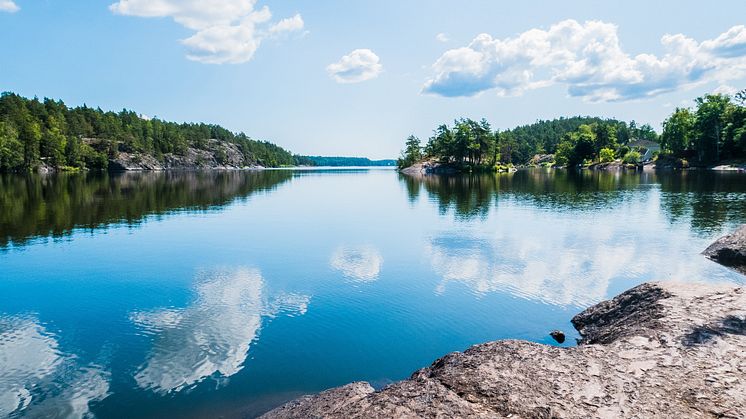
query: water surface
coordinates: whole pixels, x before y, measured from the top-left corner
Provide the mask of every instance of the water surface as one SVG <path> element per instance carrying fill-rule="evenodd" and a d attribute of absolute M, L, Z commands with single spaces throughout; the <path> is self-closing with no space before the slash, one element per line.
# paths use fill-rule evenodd
<path fill-rule="evenodd" d="M 338 170 L 133 173 L 116 175 L 0 176 L 0 416 L 117 417 L 252 417 L 296 396 L 361 379 L 380 386 L 405 377 L 444 354 L 486 341 L 510 337 L 552 344 L 547 332 L 555 329 L 572 330 L 569 320 L 579 310 L 647 280 L 670 280 L 744 283 L 743 277 L 698 255 L 715 238 L 746 222 L 746 175 L 733 173 L 580 173 L 528 170 L 512 174 L 411 178 L 383 168 Z"/>

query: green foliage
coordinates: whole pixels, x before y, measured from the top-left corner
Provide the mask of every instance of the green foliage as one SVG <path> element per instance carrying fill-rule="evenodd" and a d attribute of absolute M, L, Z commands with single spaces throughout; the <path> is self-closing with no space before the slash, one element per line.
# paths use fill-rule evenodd
<path fill-rule="evenodd" d="M 641 161 L 642 156 L 639 152 L 635 151 L 629 151 L 623 158 L 623 163 L 628 164 L 639 164 Z"/>
<path fill-rule="evenodd" d="M 559 144 L 555 153 L 555 161 L 558 166 L 566 167 L 570 164 L 571 158 L 574 152 L 574 145 L 569 141 L 564 141 Z"/>
<path fill-rule="evenodd" d="M 217 163 L 222 165 L 226 163 L 228 160 L 227 154 L 224 148 L 222 147 L 218 147 L 214 152 L 214 156 L 216 160 Z"/>
<path fill-rule="evenodd" d="M 12 93 L 3 93 L 0 97 L 0 171 L 15 171 L 32 169 L 43 163 L 49 166 L 60 167 L 66 166 L 93 169 L 106 169 L 109 158 L 115 158 L 119 152 L 150 154 L 160 159 L 167 153 L 184 154 L 189 147 L 207 150 L 211 147 L 210 139 L 235 144 L 244 156 L 244 165 L 261 165 L 270 167 L 293 165 L 296 161 L 291 153 L 270 142 L 253 140 L 242 133 L 237 134 L 217 125 L 198 123 L 177 123 L 143 117 L 133 111 L 109 112 L 84 106 L 73 108 L 66 106 L 62 101 L 27 99 Z M 227 160 L 223 146 L 217 148 L 217 160 Z M 22 164 L 18 164 L 18 154 L 22 155 Z"/>
<path fill-rule="evenodd" d="M 692 157 L 699 165 L 712 164 L 726 160 L 746 158 L 746 90 L 736 94 L 734 98 L 720 94 L 709 94 L 695 100 L 695 108 L 676 109 L 672 115 L 664 122 L 664 128 L 661 142 L 664 151 L 676 157 Z"/>
<path fill-rule="evenodd" d="M 621 157 L 629 163 L 638 163 L 642 157 L 638 151 L 630 150 L 629 143 L 634 140 L 641 140 L 660 143 L 663 152 L 677 160 L 688 161 L 701 165 L 734 159 L 746 159 L 746 90 L 737 93 L 734 98 L 724 95 L 709 95 L 696 99 L 694 109 L 678 108 L 663 124 L 663 133 L 659 136 L 649 124 L 638 125 L 634 120 L 628 123 L 611 119 L 584 117 L 561 118 L 550 121 L 542 121 L 500 132 L 490 132 L 489 125 L 484 119 L 480 123 L 470 119 L 455 120 L 453 126 L 441 125 L 436 129 L 424 148 L 425 157 L 434 158 L 446 163 L 466 168 L 502 164 L 526 164 L 535 154 L 554 154 L 556 165 L 574 167 L 592 161 L 608 162 Z"/>
<path fill-rule="evenodd" d="M 7 122 L 0 121 L 0 168 L 7 168 L 10 170 L 18 170 L 22 169 L 24 164 L 23 145 L 19 139 L 17 130 Z"/>
<path fill-rule="evenodd" d="M 609 148 L 602 148 L 599 153 L 599 158 L 600 162 L 604 163 L 605 162 L 613 162 L 615 159 L 615 152 L 613 149 Z"/>
<path fill-rule="evenodd" d="M 591 126 L 596 132 L 596 137 L 600 143 L 595 145 L 597 151 L 604 147 L 610 147 L 615 148 L 617 142 L 625 143 L 631 138 L 636 138 L 637 131 L 631 131 L 627 123 L 611 119 L 605 119 L 594 117 L 587 117 L 578 116 L 567 118 L 561 118 L 549 121 L 541 120 L 533 124 L 518 127 L 508 131 L 512 136 L 515 142 L 515 146 L 511 155 L 511 161 L 516 164 L 522 164 L 528 161 L 536 154 L 554 154 L 561 142 L 565 140 L 566 135 L 575 132 L 583 125 Z M 632 126 L 636 126 L 633 121 Z"/>
<path fill-rule="evenodd" d="M 406 141 L 405 145 L 405 149 L 401 152 L 401 156 L 397 161 L 397 166 L 400 168 L 405 168 L 410 166 L 420 161 L 423 157 L 421 143 L 418 137 L 411 135 Z"/>
<path fill-rule="evenodd" d="M 696 137 L 695 147 L 699 161 L 705 163 L 712 163 L 719 159 L 721 141 L 725 122 L 723 118 L 730 103 L 729 96 L 717 94 L 715 95 L 706 95 L 695 100 L 697 107 L 695 114 L 694 127 Z"/>
<path fill-rule="evenodd" d="M 661 137 L 661 144 L 662 148 L 671 152 L 677 156 L 683 155 L 684 151 L 691 147 L 692 143 L 693 130 L 695 122 L 695 117 L 689 109 L 685 108 L 677 108 L 671 116 L 663 122 L 663 131 Z"/>
<path fill-rule="evenodd" d="M 536 154 L 555 153 L 558 164 L 574 166 L 585 161 L 598 158 L 600 150 L 605 148 L 615 150 L 632 138 L 652 138 L 657 140 L 657 135 L 650 125 L 643 125 L 639 127 L 633 122 L 629 124 L 615 120 L 587 117 L 573 117 L 539 122 L 500 132 L 492 132 L 489 123 L 484 119 L 479 122 L 469 119 L 455 120 L 453 126 L 441 125 L 436 129 L 424 149 L 424 155 L 453 165 L 467 167 L 494 166 L 498 164 L 525 164 Z"/>
<path fill-rule="evenodd" d="M 446 163 L 462 166 L 483 166 L 495 164 L 497 155 L 497 136 L 492 131 L 489 123 L 484 119 L 478 122 L 470 119 L 455 120 L 452 128 L 444 124 L 439 126 L 434 132 L 424 149 L 424 156 L 436 158 Z"/>
<path fill-rule="evenodd" d="M 576 131 L 565 134 L 564 138 L 558 146 L 555 156 L 555 160 L 559 166 L 574 167 L 583 164 L 587 161 L 592 161 L 599 155 L 602 150 L 610 150 L 613 158 L 614 151 L 608 147 L 598 148 L 604 145 L 612 145 L 616 144 L 616 138 L 615 131 L 611 129 L 612 127 L 597 123 L 590 125 L 585 124 L 578 127 Z M 601 137 L 599 140 L 599 133 Z"/>

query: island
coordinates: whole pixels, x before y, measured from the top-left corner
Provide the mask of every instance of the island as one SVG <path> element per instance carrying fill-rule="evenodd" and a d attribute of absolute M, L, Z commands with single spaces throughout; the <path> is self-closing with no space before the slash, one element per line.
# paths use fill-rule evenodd
<path fill-rule="evenodd" d="M 444 174 L 464 172 L 511 172 L 517 167 L 548 167 L 573 169 L 584 168 L 600 170 L 621 169 L 639 170 L 645 168 L 664 169 L 713 168 L 720 170 L 746 170 L 746 89 L 732 96 L 721 94 L 708 94 L 695 99 L 693 108 L 678 108 L 662 123 L 663 129 L 660 135 L 648 124 L 585 116 L 544 120 L 506 130 L 494 130 L 486 118 L 478 121 L 467 118 L 456 119 L 452 125 L 442 124 L 437 127 L 424 145 L 416 135 L 409 136 L 397 162 L 399 168 L 406 174 Z"/>

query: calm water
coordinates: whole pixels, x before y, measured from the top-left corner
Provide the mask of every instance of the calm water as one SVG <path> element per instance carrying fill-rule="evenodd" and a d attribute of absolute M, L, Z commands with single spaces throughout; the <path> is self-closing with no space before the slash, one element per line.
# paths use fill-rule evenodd
<path fill-rule="evenodd" d="M 502 175 L 408 178 L 389 170 L 292 171 L 126 174 L 117 176 L 69 175 L 42 177 L 0 176 L 0 416 L 211 417 L 253 416 L 298 395 L 364 379 L 379 387 L 403 378 L 446 353 L 491 340 L 513 337 L 551 344 L 547 333 L 554 329 L 572 330 L 569 320 L 579 310 L 641 282 L 651 280 L 694 280 L 744 282 L 744 278 L 698 255 L 715 238 L 746 221 L 746 175 L 691 172 L 662 175 L 590 173 L 575 175 L 537 170 Z"/>

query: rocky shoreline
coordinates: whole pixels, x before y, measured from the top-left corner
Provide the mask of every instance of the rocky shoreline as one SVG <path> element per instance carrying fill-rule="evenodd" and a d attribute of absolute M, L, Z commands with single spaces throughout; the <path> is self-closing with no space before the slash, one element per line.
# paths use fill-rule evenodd
<path fill-rule="evenodd" d="M 244 155 L 235 144 L 213 140 L 206 140 L 206 149 L 187 148 L 185 152 L 179 155 L 171 153 L 164 154 L 160 160 L 149 154 L 118 152 L 115 158 L 109 160 L 109 171 L 149 171 L 174 170 L 221 169 L 240 169 L 247 168 Z M 253 165 L 248 168 L 262 168 L 261 166 Z"/>
<path fill-rule="evenodd" d="M 514 417 L 531 418 L 579 417 L 707 417 L 746 418 L 746 287 L 681 283 L 646 283 L 587 309 L 573 318 L 572 322 L 582 337 L 576 347 L 565 348 L 515 340 L 497 341 L 474 346 L 462 353 L 453 353 L 416 372 L 408 379 L 376 391 L 367 383 L 355 383 L 298 399 L 265 414 L 264 419 L 297 418 L 443 418 L 447 417 L 476 418 Z M 719 241 L 719 248 L 739 252 L 746 249 L 746 225 L 734 235 Z"/>

